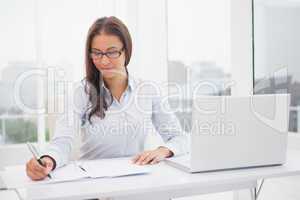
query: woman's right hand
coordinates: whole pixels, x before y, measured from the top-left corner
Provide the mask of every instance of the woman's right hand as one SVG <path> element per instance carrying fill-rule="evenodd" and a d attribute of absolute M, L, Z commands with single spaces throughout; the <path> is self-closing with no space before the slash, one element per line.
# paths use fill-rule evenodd
<path fill-rule="evenodd" d="M 33 180 L 41 180 L 45 178 L 51 171 L 53 167 L 54 164 L 51 158 L 45 157 L 44 156 L 41 160 L 44 166 L 40 165 L 36 159 L 34 158 L 33 158 L 26 163 L 26 172 L 28 176 L 29 177 Z"/>

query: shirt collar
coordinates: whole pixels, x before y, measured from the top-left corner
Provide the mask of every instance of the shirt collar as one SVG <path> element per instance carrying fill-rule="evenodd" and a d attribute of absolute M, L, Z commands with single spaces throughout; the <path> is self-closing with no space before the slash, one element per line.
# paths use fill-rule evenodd
<path fill-rule="evenodd" d="M 132 78 L 134 77 L 128 74 L 128 88 L 131 92 L 132 91 L 135 89 L 136 83 L 134 78 Z"/>

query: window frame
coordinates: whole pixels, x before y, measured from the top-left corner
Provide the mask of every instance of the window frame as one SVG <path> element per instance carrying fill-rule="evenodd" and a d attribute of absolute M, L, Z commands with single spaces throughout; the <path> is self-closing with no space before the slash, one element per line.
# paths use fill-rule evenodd
<path fill-rule="evenodd" d="M 253 48 L 254 43 L 253 30 L 253 0 L 246 0 L 242 1 L 238 0 L 231 0 L 231 49 L 232 71 L 231 71 L 234 82 L 235 80 L 235 84 L 232 90 L 232 96 L 238 96 L 253 95 L 254 87 L 254 52 Z M 292 132 L 288 132 L 288 148 L 296 149 L 300 149 L 300 136 Z"/>

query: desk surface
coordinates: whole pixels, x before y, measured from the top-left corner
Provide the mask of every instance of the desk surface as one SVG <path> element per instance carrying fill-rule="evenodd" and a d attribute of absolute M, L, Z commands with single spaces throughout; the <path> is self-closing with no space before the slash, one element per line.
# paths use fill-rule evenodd
<path fill-rule="evenodd" d="M 11 190 L 0 190 L 0 199 L 3 200 L 19 200 L 19 198 L 16 192 L 17 191 Z"/>
<path fill-rule="evenodd" d="M 86 179 L 79 181 L 42 185 L 36 185 L 18 189 L 20 194 L 29 199 L 76 199 L 102 197 L 117 197 L 135 195 L 152 194 L 171 195 L 175 197 L 185 196 L 184 193 L 192 195 L 196 194 L 227 191 L 237 189 L 242 189 L 251 187 L 255 187 L 254 183 L 259 179 L 288 176 L 300 175 L 300 151 L 289 151 L 286 165 L 280 166 L 266 167 L 232 170 L 191 174 L 187 173 L 162 163 L 151 166 L 153 173 L 146 175 L 132 176 L 112 178 Z"/>

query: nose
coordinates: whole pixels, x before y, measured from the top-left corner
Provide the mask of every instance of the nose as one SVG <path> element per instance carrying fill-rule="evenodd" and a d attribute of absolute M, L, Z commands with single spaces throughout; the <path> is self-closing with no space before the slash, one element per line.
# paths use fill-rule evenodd
<path fill-rule="evenodd" d="M 101 63 L 102 65 L 106 65 L 110 63 L 110 62 L 109 58 L 105 55 L 103 55 L 101 59 Z"/>

